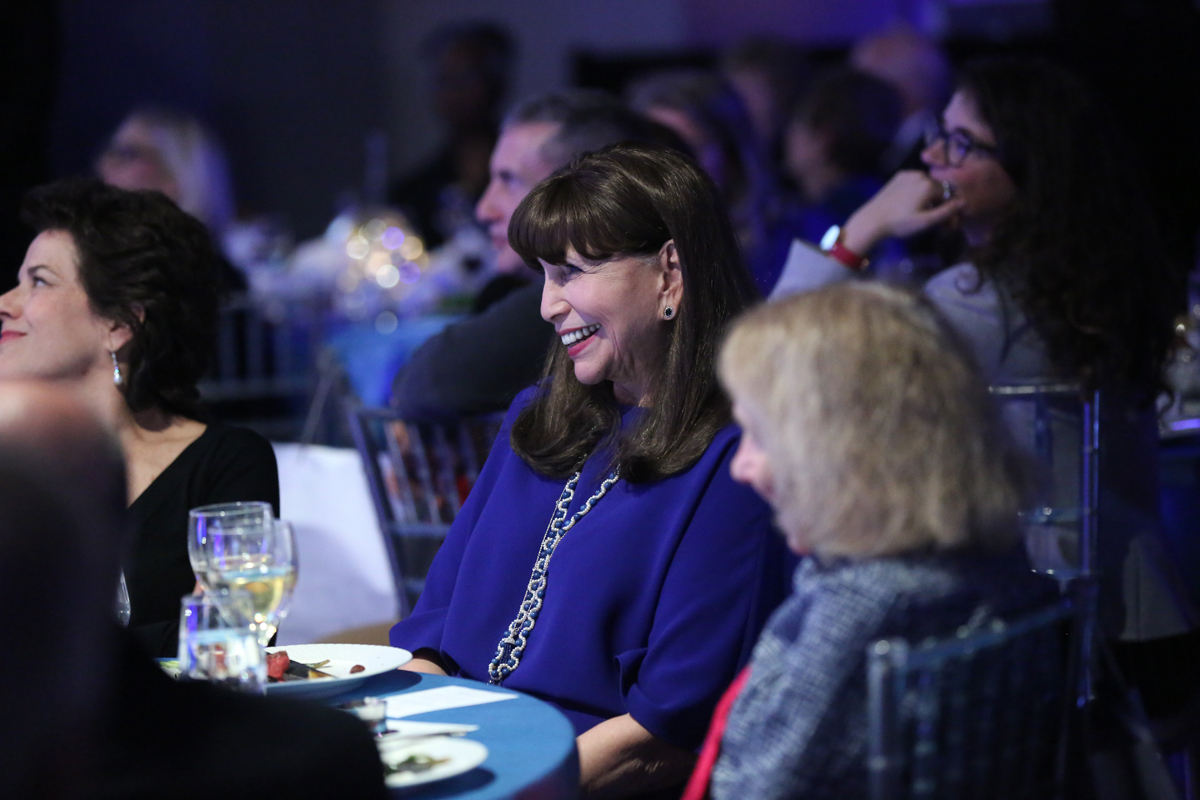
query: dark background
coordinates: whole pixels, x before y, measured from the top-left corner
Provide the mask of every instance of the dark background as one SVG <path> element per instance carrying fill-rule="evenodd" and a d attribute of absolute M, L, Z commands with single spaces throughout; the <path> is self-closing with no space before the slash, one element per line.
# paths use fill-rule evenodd
<path fill-rule="evenodd" d="M 976 55 L 1017 50 L 1047 55 L 1084 73 L 1107 94 L 1144 169 L 1174 257 L 1192 264 L 1200 220 L 1200 15 L 1194 0 L 843 0 L 606 0 L 254 0 L 5 0 L 0 6 L 0 282 L 10 284 L 29 238 L 16 222 L 18 198 L 26 188 L 49 179 L 87 172 L 104 140 L 133 106 L 157 102 L 197 113 L 215 128 L 229 152 L 239 207 L 244 214 L 279 213 L 300 240 L 319 234 L 341 204 L 362 190 L 366 137 L 381 130 L 388 137 L 392 172 L 402 171 L 433 149 L 439 130 L 424 100 L 425 78 L 416 45 L 432 28 L 450 20 L 489 19 L 510 26 L 520 53 L 512 99 L 574 83 L 615 87 L 658 63 L 703 63 L 748 33 L 771 33 L 809 44 L 818 60 L 837 60 L 854 39 L 900 19 L 938 33 L 956 63 Z"/>

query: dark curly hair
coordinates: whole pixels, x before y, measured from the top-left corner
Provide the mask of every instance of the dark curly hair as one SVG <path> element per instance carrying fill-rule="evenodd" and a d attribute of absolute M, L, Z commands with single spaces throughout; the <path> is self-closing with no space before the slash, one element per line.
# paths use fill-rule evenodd
<path fill-rule="evenodd" d="M 1017 187 L 1017 201 L 973 258 L 982 278 L 996 281 L 1019 305 L 1045 343 L 1053 366 L 1090 388 L 1115 382 L 1130 387 L 1149 402 L 1164 388 L 1163 367 L 1173 341 L 1173 319 L 1183 306 L 1184 273 L 1167 259 L 1137 174 L 1127 159 L 1107 108 L 1082 80 L 1050 62 L 1023 56 L 975 61 L 964 68 L 958 85 L 995 134 L 1000 162 Z"/>
<path fill-rule="evenodd" d="M 24 199 L 21 218 L 39 232 L 51 230 L 68 232 L 79 254 L 79 276 L 95 314 L 127 325 L 132 332 L 122 390 L 129 408 L 135 412 L 153 408 L 194 418 L 202 416 L 196 384 L 209 368 L 217 317 L 219 260 L 210 235 L 204 225 L 159 192 L 122 190 L 88 178 L 54 183 L 31 190 Z"/>
<path fill-rule="evenodd" d="M 514 451 L 537 471 L 556 478 L 570 475 L 603 441 L 616 439 L 615 461 L 629 482 L 651 482 L 685 470 L 701 457 L 718 431 L 730 421 L 730 406 L 716 379 L 716 355 L 726 323 L 756 300 L 754 283 L 742 260 L 734 230 L 714 184 L 694 161 L 673 150 L 649 144 L 623 143 L 581 157 L 536 186 L 515 210 L 508 229 L 510 243 L 531 268 L 542 270 L 539 261 L 563 265 L 569 247 L 589 261 L 603 261 L 616 256 L 656 255 L 669 239 L 675 242 L 683 278 L 683 300 L 670 326 L 670 343 L 649 392 L 654 404 L 631 429 L 621 433 L 621 413 L 610 382 L 585 386 L 576 379 L 566 347 L 551 347 L 539 396 L 519 413 L 510 437 Z"/>

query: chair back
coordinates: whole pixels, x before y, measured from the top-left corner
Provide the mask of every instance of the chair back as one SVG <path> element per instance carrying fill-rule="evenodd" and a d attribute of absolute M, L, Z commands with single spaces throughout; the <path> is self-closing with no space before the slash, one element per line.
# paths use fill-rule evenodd
<path fill-rule="evenodd" d="M 471 488 L 501 426 L 503 416 L 491 415 L 449 423 L 406 422 L 393 408 L 361 407 L 349 412 L 350 427 L 366 473 L 379 527 L 392 565 L 402 617 L 410 611 L 424 587 L 424 578 L 443 539 Z"/>
<path fill-rule="evenodd" d="M 871 800 L 904 800 L 920 798 L 960 798 L 983 799 L 1052 798 L 1059 795 L 1064 731 L 1068 712 L 1074 701 L 1074 649 L 1067 646 L 1065 633 L 1078 623 L 1071 603 L 1065 601 L 1010 622 L 993 619 L 978 625 L 967 625 L 946 639 L 915 643 L 898 638 L 879 640 L 868 646 L 868 768 Z"/>
<path fill-rule="evenodd" d="M 990 386 L 989 392 L 1000 401 L 1008 423 L 1022 445 L 1038 459 L 1048 483 L 1040 488 L 1035 506 L 1021 514 L 1027 548 L 1035 569 L 1059 579 L 1064 591 L 1073 597 L 1079 616 L 1080 634 L 1074 638 L 1078 668 L 1077 696 L 1084 702 L 1092 698 L 1095 661 L 1093 646 L 1099 623 L 1099 569 L 1098 565 L 1101 449 L 1101 394 L 1098 390 L 1086 395 L 1077 383 L 1041 382 Z"/>
<path fill-rule="evenodd" d="M 1085 397 L 1077 383 L 1025 383 L 990 386 L 990 393 L 1002 403 L 1002 409 L 1021 446 L 1036 457 L 1043 469 L 1048 484 L 1040 488 L 1035 506 L 1022 514 L 1027 540 L 1054 535 L 1053 531 L 1072 530 L 1077 536 L 1076 553 L 1066 569 L 1041 569 L 1066 581 L 1077 576 L 1094 577 L 1097 569 L 1096 557 L 1100 495 L 1100 392 Z M 1039 568 L 1036 545 L 1030 547 L 1035 566 Z"/>
<path fill-rule="evenodd" d="M 318 384 L 317 359 L 321 337 L 321 315 L 317 309 L 302 303 L 267 305 L 245 294 L 227 299 L 219 309 L 216 344 L 212 368 L 198 386 L 203 400 L 224 420 L 247 426 L 274 440 L 291 440 L 299 438 L 305 421 L 305 412 Z"/>

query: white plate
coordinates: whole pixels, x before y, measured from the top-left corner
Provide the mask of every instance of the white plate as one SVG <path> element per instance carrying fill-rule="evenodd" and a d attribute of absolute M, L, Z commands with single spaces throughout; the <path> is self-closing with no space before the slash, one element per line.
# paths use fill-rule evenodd
<path fill-rule="evenodd" d="M 306 644 L 302 645 L 290 645 L 268 648 L 268 652 L 286 651 L 292 661 L 312 664 L 327 660 L 331 663 L 319 668 L 335 677 L 330 678 L 303 680 L 267 684 L 267 693 L 273 695 L 303 696 L 315 698 L 332 696 L 357 687 L 369 677 L 396 669 L 412 659 L 412 653 L 403 649 L 384 646 L 356 644 Z M 362 665 L 366 670 L 353 674 L 349 671 L 356 665 Z"/>
<path fill-rule="evenodd" d="M 444 761 L 423 772 L 402 772 L 391 774 L 386 777 L 387 786 L 394 788 L 426 784 L 462 774 L 480 765 L 486 760 L 488 753 L 486 746 L 474 740 L 444 737 L 433 737 L 417 741 L 397 741 L 380 743 L 379 747 L 381 759 L 387 767 L 396 764 L 412 756 L 424 756 Z"/>

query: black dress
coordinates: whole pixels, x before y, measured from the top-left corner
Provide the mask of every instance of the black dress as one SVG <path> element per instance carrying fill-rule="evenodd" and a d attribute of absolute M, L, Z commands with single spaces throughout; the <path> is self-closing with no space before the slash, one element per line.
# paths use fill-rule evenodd
<path fill-rule="evenodd" d="M 199 506 L 234 501 L 269 501 L 278 514 L 279 504 L 278 474 L 273 449 L 267 440 L 251 431 L 210 422 L 204 433 L 188 446 L 128 507 L 134 540 L 124 566 L 131 607 L 130 628 L 152 655 L 175 657 L 181 597 L 192 592 L 196 581 L 187 553 L 188 510 Z"/>

